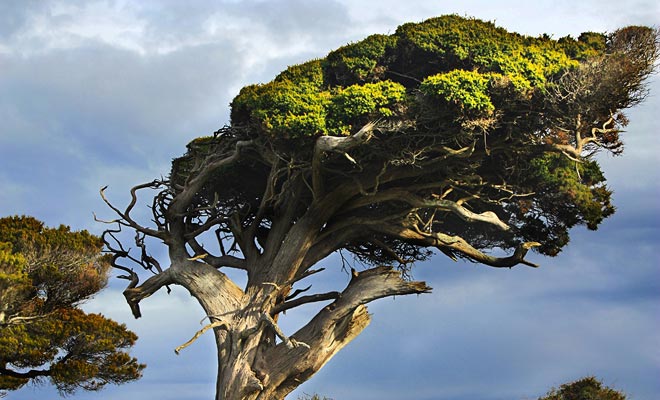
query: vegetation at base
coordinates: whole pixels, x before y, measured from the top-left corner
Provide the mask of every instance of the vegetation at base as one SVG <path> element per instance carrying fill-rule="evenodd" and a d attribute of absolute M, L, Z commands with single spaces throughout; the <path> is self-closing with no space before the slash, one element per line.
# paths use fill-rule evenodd
<path fill-rule="evenodd" d="M 303 395 L 298 397 L 298 400 L 332 400 L 334 399 L 330 398 L 324 396 L 322 397 L 317 394 L 311 395 L 307 394 L 303 394 Z"/>
<path fill-rule="evenodd" d="M 603 385 L 601 381 L 594 377 L 590 376 L 568 383 L 562 385 L 558 388 L 551 389 L 546 395 L 539 398 L 538 400 L 626 400 L 627 396 L 622 392 Z"/>
<path fill-rule="evenodd" d="M 628 397 L 622 392 L 603 385 L 603 383 L 595 377 L 589 376 L 562 385 L 558 388 L 553 388 L 545 395 L 537 399 L 539 400 L 626 400 Z M 333 400 L 327 397 L 316 394 L 313 395 L 305 394 L 298 397 L 298 400 Z"/>

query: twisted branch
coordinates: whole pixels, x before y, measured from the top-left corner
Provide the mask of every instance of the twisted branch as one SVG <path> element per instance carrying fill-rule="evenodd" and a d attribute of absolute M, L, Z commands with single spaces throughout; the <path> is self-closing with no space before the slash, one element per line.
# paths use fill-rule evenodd
<path fill-rule="evenodd" d="M 168 236 L 166 231 L 160 231 L 147 228 L 134 221 L 130 215 L 130 213 L 135 205 L 137 200 L 136 191 L 147 188 L 156 189 L 165 185 L 165 182 L 157 180 L 154 181 L 135 186 L 130 190 L 131 196 L 131 200 L 129 204 L 123 212 L 116 207 L 109 201 L 105 195 L 105 191 L 109 186 L 105 186 L 100 189 L 100 194 L 103 201 L 116 213 L 120 216 L 121 220 L 117 221 L 121 224 L 127 225 L 134 229 L 147 235 L 165 240 Z"/>

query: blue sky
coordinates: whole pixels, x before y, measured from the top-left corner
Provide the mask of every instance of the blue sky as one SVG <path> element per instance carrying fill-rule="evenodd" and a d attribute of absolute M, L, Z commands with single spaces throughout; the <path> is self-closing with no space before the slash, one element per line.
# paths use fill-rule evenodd
<path fill-rule="evenodd" d="M 207 135 L 228 122 L 228 103 L 244 84 L 268 81 L 287 66 L 326 55 L 330 50 L 373 33 L 391 33 L 401 23 L 452 13 L 490 20 L 510 30 L 532 35 L 547 33 L 557 37 L 588 31 L 609 31 L 628 25 L 660 25 L 660 4 L 656 1 L 446 1 L 398 0 L 184 1 L 52 1 L 6 0 L 0 2 L 0 215 L 28 214 L 53 225 L 64 224 L 98 233 L 104 228 L 93 221 L 92 212 L 110 217 L 97 192 L 101 186 L 109 185 L 108 196 L 119 205 L 126 201 L 129 187 L 167 174 L 171 159 L 185 152 L 185 144 L 197 136 Z M 660 78 L 651 79 L 651 95 L 645 103 L 629 112 L 631 122 L 625 134 L 626 151 L 623 157 L 600 156 L 619 210 L 595 232 L 574 229 L 570 246 L 556 258 L 534 258 L 543 268 L 498 270 L 437 257 L 416 267 L 413 276 L 435 288 L 433 294 L 381 300 L 369 306 L 374 318 L 367 330 L 294 394 L 317 393 L 340 400 L 397 399 L 534 399 L 551 387 L 591 373 L 630 394 L 632 400 L 652 400 L 660 397 L 660 183 L 660 141 L 656 122 L 660 104 Z M 121 294 L 122 282 L 115 281 L 85 308 L 127 324 L 141 337 L 133 353 L 148 365 L 143 380 L 97 393 L 77 393 L 77 399 L 212 399 L 216 369 L 213 338 L 207 334 L 177 357 L 172 350 L 199 330 L 202 310 L 183 289 L 160 293 L 143 302 L 143 319 L 133 320 Z M 54 391 L 43 385 L 11 393 L 9 399 L 55 398 Z M 333 272 L 314 287 L 346 284 L 335 258 L 322 264 Z M 316 311 L 311 306 L 281 322 L 289 332 Z"/>

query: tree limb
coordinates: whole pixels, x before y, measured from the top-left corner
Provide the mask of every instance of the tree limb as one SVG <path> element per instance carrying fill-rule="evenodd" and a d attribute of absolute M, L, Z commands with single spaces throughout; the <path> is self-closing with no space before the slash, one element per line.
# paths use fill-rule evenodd
<path fill-rule="evenodd" d="M 166 270 L 149 278 L 140 285 L 131 287 L 130 285 L 123 293 L 131 309 L 133 315 L 136 319 L 141 317 L 141 314 L 139 306 L 140 301 L 150 296 L 164 286 L 175 283 L 171 275 L 171 269 L 166 269 Z"/>
<path fill-rule="evenodd" d="M 105 186 L 100 189 L 100 194 L 103 201 L 114 211 L 119 215 L 122 221 L 114 221 L 119 222 L 125 221 L 126 224 L 134 229 L 147 235 L 165 240 L 167 236 L 166 231 L 159 231 L 145 227 L 139 224 L 130 217 L 130 212 L 134 206 L 137 200 L 136 192 L 141 189 L 148 188 L 157 188 L 164 184 L 160 181 L 154 180 L 155 181 L 135 186 L 130 190 L 131 196 L 131 201 L 124 212 L 123 212 L 110 203 L 104 194 L 108 186 Z"/>
<path fill-rule="evenodd" d="M 436 240 L 435 246 L 440 249 L 449 249 L 457 251 L 472 260 L 492 267 L 501 268 L 510 268 L 518 264 L 523 264 L 537 269 L 539 265 L 524 259 L 529 249 L 542 245 L 537 242 L 526 242 L 519 244 L 512 255 L 507 257 L 497 257 L 486 254 L 475 248 L 462 238 L 458 236 L 452 236 L 441 233 L 433 233 L 429 236 Z"/>
<path fill-rule="evenodd" d="M 210 329 L 215 328 L 221 328 L 229 329 L 229 324 L 225 321 L 218 320 L 206 325 L 201 329 L 197 332 L 195 334 L 190 340 L 174 349 L 174 351 L 178 356 L 180 353 L 180 351 L 189 346 L 197 340 L 203 334 Z"/>
<path fill-rule="evenodd" d="M 201 259 L 206 263 L 216 268 L 227 267 L 239 269 L 243 270 L 247 270 L 247 263 L 245 259 L 225 254 L 218 256 L 213 255 L 206 251 L 203 246 L 198 243 L 196 239 L 192 239 L 188 241 L 188 243 L 195 253 L 195 256 L 189 260 L 193 261 L 195 259 Z"/>
<path fill-rule="evenodd" d="M 321 172 L 322 166 L 322 157 L 327 152 L 336 152 L 344 154 L 350 160 L 354 161 L 347 152 L 351 149 L 369 141 L 373 136 L 373 131 L 375 127 L 375 122 L 369 122 L 362 127 L 357 133 L 347 137 L 325 136 L 321 136 L 316 139 L 312 161 L 312 184 L 314 197 L 318 198 L 323 195 L 323 188 Z"/>
<path fill-rule="evenodd" d="M 492 211 L 487 211 L 480 213 L 474 213 L 456 202 L 440 198 L 430 199 L 425 199 L 417 196 L 407 190 L 400 188 L 394 188 L 376 194 L 372 196 L 359 198 L 349 203 L 346 208 L 349 210 L 373 204 L 394 201 L 405 202 L 415 208 L 428 208 L 443 211 L 451 212 L 467 222 L 481 222 L 491 224 L 504 231 L 510 230 L 510 227 L 505 223 Z"/>
<path fill-rule="evenodd" d="M 341 294 L 336 291 L 331 292 L 304 296 L 276 305 L 270 312 L 271 316 L 274 316 L 289 309 L 297 307 L 304 304 L 329 300 L 334 300 L 339 298 Z"/>
<path fill-rule="evenodd" d="M 2 375 L 20 379 L 29 379 L 39 377 L 52 375 L 52 371 L 50 369 L 46 370 L 34 370 L 34 369 L 24 372 L 18 372 L 7 368 L 0 365 L 0 377 Z"/>
<path fill-rule="evenodd" d="M 470 245 L 468 242 L 459 236 L 453 236 L 437 232 L 422 232 L 418 230 L 399 226 L 384 224 L 375 224 L 369 229 L 385 234 L 419 245 L 438 248 L 439 250 L 457 252 L 469 259 L 492 267 L 501 268 L 510 268 L 518 264 L 522 264 L 537 268 L 539 266 L 524 259 L 529 249 L 542 245 L 537 242 L 529 242 L 521 243 L 515 250 L 513 255 L 506 257 L 497 257 L 486 254 Z"/>

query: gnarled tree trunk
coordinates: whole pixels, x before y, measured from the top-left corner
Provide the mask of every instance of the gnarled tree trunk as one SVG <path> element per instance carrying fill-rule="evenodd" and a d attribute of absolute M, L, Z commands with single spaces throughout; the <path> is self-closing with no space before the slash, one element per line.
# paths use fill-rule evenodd
<path fill-rule="evenodd" d="M 290 234 L 273 258 L 274 263 L 268 268 L 261 268 L 265 273 L 251 275 L 246 290 L 241 290 L 222 273 L 202 261 L 186 259 L 166 270 L 173 283 L 183 285 L 200 303 L 209 319 L 207 328 L 213 328 L 218 351 L 218 374 L 216 399 L 246 400 L 251 399 L 281 399 L 314 374 L 333 356 L 361 332 L 371 321 L 365 304 L 375 299 L 395 295 L 427 292 L 431 289 L 423 283 L 403 280 L 400 272 L 388 267 L 378 267 L 359 272 L 353 272 L 352 278 L 343 291 L 304 296 L 286 300 L 296 278 L 294 274 L 302 264 L 313 232 L 305 230 L 302 222 Z M 296 306 L 317 301 L 332 301 L 295 334 L 288 337 L 280 330 L 276 322 L 280 313 Z M 127 298 L 134 304 L 143 297 L 142 289 L 127 289 Z"/>
<path fill-rule="evenodd" d="M 372 299 L 396 294 L 421 293 L 431 290 L 421 282 L 412 282 L 401 279 L 400 273 L 388 267 L 378 267 L 354 275 L 344 292 L 324 308 L 306 325 L 289 337 L 285 336 L 277 326 L 273 312 L 279 310 L 273 299 L 281 295 L 282 287 L 269 283 L 240 296 L 240 306 L 228 312 L 225 307 L 218 307 L 223 301 L 215 301 L 207 294 L 194 294 L 203 305 L 214 329 L 218 351 L 218 374 L 216 399 L 281 399 L 312 376 L 333 356 L 360 333 L 370 323 L 370 317 L 364 304 Z M 205 280 L 202 286 L 209 286 L 209 281 Z"/>

